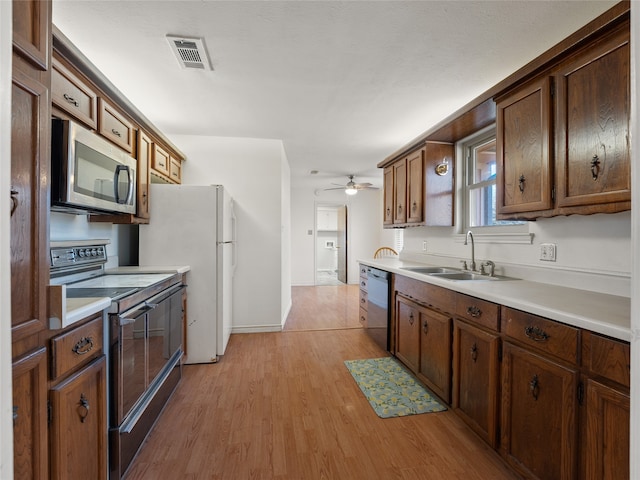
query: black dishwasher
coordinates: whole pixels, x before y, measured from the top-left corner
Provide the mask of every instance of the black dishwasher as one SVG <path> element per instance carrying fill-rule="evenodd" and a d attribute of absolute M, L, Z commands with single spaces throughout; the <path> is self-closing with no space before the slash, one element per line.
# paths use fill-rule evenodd
<path fill-rule="evenodd" d="M 367 323 L 366 330 L 369 335 L 383 350 L 389 351 L 389 338 L 390 316 L 389 302 L 390 296 L 390 273 L 382 270 L 371 267 L 367 267 L 367 293 L 368 297 L 367 318 Z"/>

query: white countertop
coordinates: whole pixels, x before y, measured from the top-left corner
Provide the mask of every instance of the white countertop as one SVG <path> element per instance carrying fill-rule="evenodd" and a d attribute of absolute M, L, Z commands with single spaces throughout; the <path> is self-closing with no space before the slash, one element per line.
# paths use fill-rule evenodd
<path fill-rule="evenodd" d="M 107 297 L 92 297 L 90 298 L 65 298 L 64 303 L 64 311 L 60 312 L 50 317 L 49 324 L 50 329 L 59 329 L 64 328 L 76 322 L 105 309 L 111 305 L 111 298 Z"/>
<path fill-rule="evenodd" d="M 630 298 L 524 280 L 512 279 L 488 281 L 457 281 L 440 278 L 401 269 L 404 267 L 425 266 L 419 263 L 403 261 L 397 258 L 382 258 L 378 259 L 358 260 L 363 264 L 450 289 L 465 294 L 473 296 L 558 321 L 570 325 L 586 329 L 621 340 L 630 341 L 632 337 L 630 325 Z"/>
<path fill-rule="evenodd" d="M 127 274 L 150 273 L 178 273 L 182 274 L 190 271 L 190 266 L 186 265 L 179 266 L 123 266 L 107 269 L 104 272 L 111 275 L 118 274 Z"/>

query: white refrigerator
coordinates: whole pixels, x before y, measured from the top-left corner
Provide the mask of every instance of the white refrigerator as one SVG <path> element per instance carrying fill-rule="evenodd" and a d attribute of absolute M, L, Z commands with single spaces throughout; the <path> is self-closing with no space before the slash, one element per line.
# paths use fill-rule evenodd
<path fill-rule="evenodd" d="M 184 185 L 151 184 L 149 193 L 150 211 L 150 224 L 139 226 L 139 266 L 178 266 L 187 265 L 191 268 L 187 275 L 187 301 L 186 364 L 217 362 L 225 352 L 232 328 L 232 286 L 236 260 L 235 221 L 232 199 L 221 185 L 198 186 Z"/>

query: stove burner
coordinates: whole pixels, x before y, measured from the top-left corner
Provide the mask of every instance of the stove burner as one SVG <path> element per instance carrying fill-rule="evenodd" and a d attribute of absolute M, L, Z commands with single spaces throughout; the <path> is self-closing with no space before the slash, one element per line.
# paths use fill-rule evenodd
<path fill-rule="evenodd" d="M 115 287 L 93 288 L 71 288 L 67 287 L 67 298 L 79 298 L 102 297 L 110 297 L 113 301 L 132 294 L 139 290 L 138 288 L 126 287 L 121 287 L 119 288 Z"/>

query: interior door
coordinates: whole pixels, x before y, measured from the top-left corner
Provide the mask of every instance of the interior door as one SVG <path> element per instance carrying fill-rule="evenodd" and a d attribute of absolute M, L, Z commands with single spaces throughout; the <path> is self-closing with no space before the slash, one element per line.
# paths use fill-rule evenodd
<path fill-rule="evenodd" d="M 339 281 L 346 284 L 347 282 L 347 209 L 346 205 L 337 207 L 337 254 L 338 258 L 337 277 Z"/>

